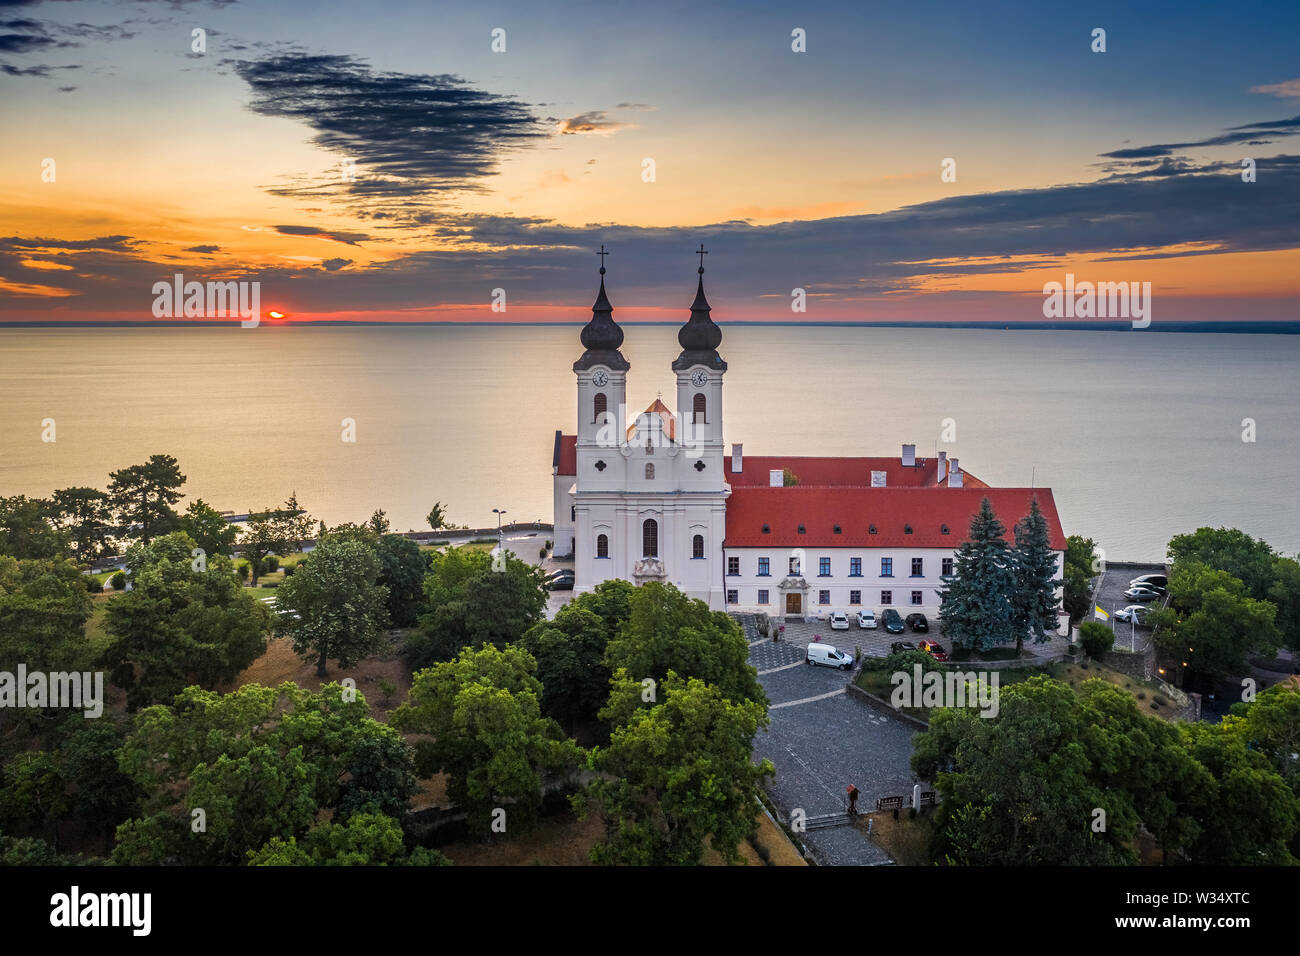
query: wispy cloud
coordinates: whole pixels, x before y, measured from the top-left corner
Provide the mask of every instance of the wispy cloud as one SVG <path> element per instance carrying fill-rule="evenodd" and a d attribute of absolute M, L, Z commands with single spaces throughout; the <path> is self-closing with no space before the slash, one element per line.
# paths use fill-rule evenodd
<path fill-rule="evenodd" d="M 583 113 L 561 120 L 558 127 L 560 135 L 591 134 L 610 135 L 620 130 L 631 128 L 635 128 L 635 124 L 614 120 L 605 110 L 596 110 Z"/>
<path fill-rule="evenodd" d="M 1284 98 L 1300 98 L 1300 77 L 1278 83 L 1261 85 L 1250 88 L 1251 93 L 1268 94 Z"/>

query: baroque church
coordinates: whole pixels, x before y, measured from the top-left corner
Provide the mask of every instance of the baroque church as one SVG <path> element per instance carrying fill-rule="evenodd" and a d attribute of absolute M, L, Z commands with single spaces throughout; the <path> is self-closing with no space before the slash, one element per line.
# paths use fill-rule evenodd
<path fill-rule="evenodd" d="M 723 384 L 728 365 L 719 352 L 723 337 L 704 292 L 702 246 L 697 288 L 689 317 L 677 334 L 681 351 L 672 362 L 677 384 L 676 413 L 658 399 L 633 419 L 625 406 L 629 364 L 620 351 L 624 337 L 605 289 L 604 265 L 591 319 L 581 331 L 582 354 L 572 366 L 578 382 L 576 433 L 556 432 L 553 458 L 555 553 L 574 556 L 575 594 L 589 591 L 604 580 L 666 581 L 717 610 L 754 611 L 797 618 L 821 617 L 832 611 L 882 610 L 937 615 L 943 577 L 952 573 L 954 557 L 985 497 L 1008 530 L 1027 512 L 1034 497 L 1046 518 L 1060 573 L 1066 540 L 1050 489 L 992 488 L 940 451 L 934 461 L 916 457 L 916 445 L 904 444 L 898 457 L 745 456 L 740 443 L 725 454 Z"/>

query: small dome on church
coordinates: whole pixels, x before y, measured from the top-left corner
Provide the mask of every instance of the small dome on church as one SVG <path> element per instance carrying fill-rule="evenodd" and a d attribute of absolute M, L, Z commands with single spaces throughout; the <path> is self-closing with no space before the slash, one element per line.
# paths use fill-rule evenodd
<path fill-rule="evenodd" d="M 722 331 L 710 318 L 711 309 L 706 298 L 703 287 L 702 276 L 703 271 L 702 266 L 699 270 L 700 276 L 696 296 L 691 308 L 691 316 L 687 323 L 679 330 L 678 340 L 684 351 L 714 351 L 722 342 Z"/>
<path fill-rule="evenodd" d="M 673 365 L 674 370 L 680 370 L 699 365 L 725 371 L 727 364 L 716 351 L 722 340 L 722 331 L 710 317 L 711 310 L 703 288 L 703 265 L 698 270 L 699 277 L 696 296 L 691 308 L 690 319 L 679 329 L 678 340 L 683 350 Z"/>
<path fill-rule="evenodd" d="M 613 308 L 605 291 L 604 277 L 606 270 L 603 264 L 599 270 L 601 278 L 598 295 L 592 309 L 592 318 L 583 328 L 580 334 L 580 342 L 586 350 L 573 367 L 576 372 L 599 364 L 613 369 L 625 371 L 631 367 L 619 350 L 624 340 L 624 333 L 612 318 Z M 602 255 L 607 254 L 602 245 Z"/>
<path fill-rule="evenodd" d="M 624 341 L 624 332 L 612 319 L 613 308 L 607 296 L 603 277 L 606 270 L 602 267 L 600 271 L 602 276 L 597 299 L 593 306 L 593 317 L 584 327 L 580 336 L 582 345 L 589 350 L 618 350 Z"/>

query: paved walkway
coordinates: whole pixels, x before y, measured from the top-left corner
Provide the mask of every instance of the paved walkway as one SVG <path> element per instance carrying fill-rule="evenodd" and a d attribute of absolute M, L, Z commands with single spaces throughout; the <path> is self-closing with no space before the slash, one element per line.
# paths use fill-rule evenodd
<path fill-rule="evenodd" d="M 751 618 L 743 618 L 753 663 L 770 701 L 770 727 L 755 738 L 755 757 L 770 759 L 777 772 L 766 788 L 787 822 L 795 809 L 801 809 L 809 818 L 847 810 L 845 787 L 851 782 L 861 790 L 859 808 L 872 809 L 878 797 L 910 794 L 913 782 L 910 766 L 911 739 L 916 727 L 873 709 L 845 692 L 848 672 L 804 664 L 804 647 L 813 632 L 810 627 L 803 641 L 760 641 Z M 807 831 L 800 837 L 818 862 L 828 865 L 879 865 L 891 862 L 887 854 L 855 827 L 845 826 Z M 853 644 L 837 644 L 852 651 Z"/>

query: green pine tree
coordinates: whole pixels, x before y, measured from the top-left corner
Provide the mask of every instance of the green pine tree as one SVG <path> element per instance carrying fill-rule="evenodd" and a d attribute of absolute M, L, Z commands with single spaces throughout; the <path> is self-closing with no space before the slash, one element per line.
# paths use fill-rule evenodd
<path fill-rule="evenodd" d="M 977 515 L 972 519 L 968 539 L 958 550 L 954 564 L 954 576 L 946 588 L 940 590 L 940 618 L 944 633 L 952 639 L 954 646 L 977 650 L 986 650 L 1016 640 L 1013 599 L 1016 592 L 1015 568 L 1010 548 L 1004 536 L 1006 530 L 995 514 L 989 500 L 985 498 Z"/>
<path fill-rule="evenodd" d="M 1022 649 L 1026 634 L 1031 635 L 1034 643 L 1046 643 L 1059 627 L 1057 590 L 1064 582 L 1056 576 L 1056 554 L 1051 550 L 1048 525 L 1035 496 L 1031 503 L 1030 512 L 1015 526 L 1015 547 L 1012 555 L 1016 581 L 1016 590 L 1013 600 L 1017 655 Z"/>

